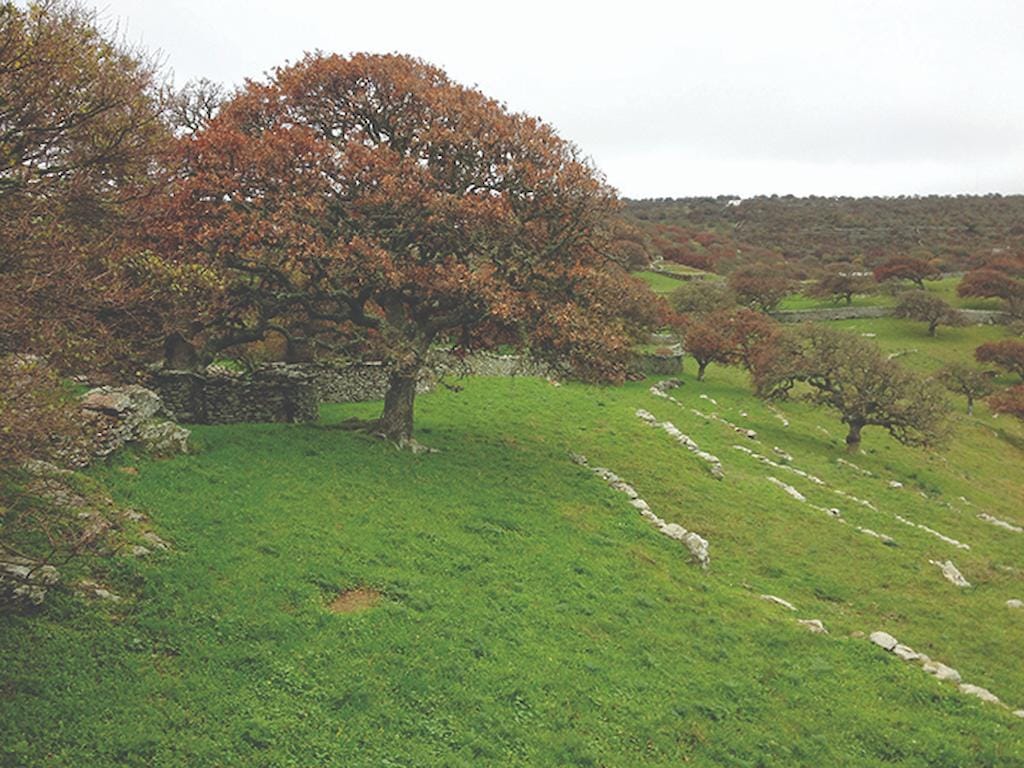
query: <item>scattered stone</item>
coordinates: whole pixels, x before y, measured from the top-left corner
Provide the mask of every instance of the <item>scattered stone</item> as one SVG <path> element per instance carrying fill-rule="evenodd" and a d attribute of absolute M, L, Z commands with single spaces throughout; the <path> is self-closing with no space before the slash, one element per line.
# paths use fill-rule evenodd
<path fill-rule="evenodd" d="M 961 692 L 966 694 L 975 696 L 986 702 L 996 704 L 1001 703 L 1000 699 L 986 689 L 982 687 L 967 683 L 961 683 L 958 687 Z"/>
<path fill-rule="evenodd" d="M 874 473 L 862 468 L 856 464 L 843 458 L 837 458 L 836 460 L 837 464 L 848 467 L 868 477 L 873 477 Z"/>
<path fill-rule="evenodd" d="M 781 488 L 789 495 L 798 501 L 803 502 L 807 501 L 806 497 L 798 490 L 794 487 L 774 477 L 770 476 L 766 479 L 771 483 Z"/>
<path fill-rule="evenodd" d="M 793 456 L 777 446 L 773 446 L 771 451 L 783 460 L 789 462 L 793 462 Z"/>
<path fill-rule="evenodd" d="M 684 544 L 702 568 L 707 568 L 710 562 L 709 547 L 707 540 L 675 523 L 668 523 L 656 515 L 645 500 L 639 497 L 634 488 L 605 467 L 591 467 L 586 457 L 572 452 L 570 456 L 574 463 L 589 469 L 596 475 L 605 480 L 611 488 L 629 496 L 629 504 L 639 511 L 641 515 L 665 535 Z"/>
<path fill-rule="evenodd" d="M 150 531 L 142 533 L 142 538 L 148 543 L 157 549 L 164 550 L 168 550 L 172 547 L 168 542 L 164 540 L 155 533 Z"/>
<path fill-rule="evenodd" d="M 698 444 L 689 437 L 681 432 L 675 425 L 668 421 L 660 422 L 649 412 L 643 409 L 637 409 L 635 415 L 639 418 L 653 427 L 660 427 L 678 442 L 699 458 L 709 464 L 709 470 L 713 477 L 720 480 L 724 478 L 724 472 L 720 460 L 715 456 L 701 449 Z"/>
<path fill-rule="evenodd" d="M 1024 601 L 1017 599 L 1011 599 L 1006 601 L 1006 607 L 1013 609 L 1020 609 L 1024 608 Z"/>
<path fill-rule="evenodd" d="M 943 562 L 939 562 L 934 560 L 929 560 L 930 563 L 940 568 L 944 577 L 953 584 L 958 587 L 965 588 L 972 585 L 968 582 L 954 564 L 949 559 Z"/>
<path fill-rule="evenodd" d="M 898 643 L 890 649 L 893 654 L 905 661 L 913 661 L 920 660 L 923 656 L 911 648 L 901 643 Z"/>
<path fill-rule="evenodd" d="M 978 518 L 995 526 L 1017 533 L 1024 533 L 1024 527 L 1019 526 L 985 513 L 977 513 Z"/>
<path fill-rule="evenodd" d="M 1020 718 L 1024 718 L 1024 709 L 1017 709 L 1019 710 L 1014 710 L 1012 714 Z"/>
<path fill-rule="evenodd" d="M 941 681 L 947 681 L 955 683 L 961 683 L 961 678 L 960 673 L 956 670 L 940 662 L 934 660 L 930 660 L 923 663 L 922 669 L 926 672 L 934 676 Z"/>
<path fill-rule="evenodd" d="M 43 603 L 49 590 L 59 582 L 60 576 L 55 567 L 25 558 L 0 550 L 0 608 L 15 610 L 23 610 L 39 606 Z"/>
<path fill-rule="evenodd" d="M 797 610 L 793 604 L 777 596 L 768 594 L 761 594 L 759 599 L 774 603 L 794 612 Z"/>
<path fill-rule="evenodd" d="M 122 514 L 127 519 L 133 522 L 143 522 L 148 518 L 142 513 L 133 509 L 125 509 Z"/>
<path fill-rule="evenodd" d="M 742 452 L 762 463 L 777 469 L 781 469 L 801 477 L 808 480 L 816 485 L 825 486 L 826 484 L 822 479 L 790 464 L 781 464 L 744 446 L 738 445 L 732 445 L 733 448 Z M 789 460 L 793 459 L 790 455 Z"/>
<path fill-rule="evenodd" d="M 89 580 L 82 580 L 76 586 L 77 589 L 87 596 L 106 601 L 115 602 L 120 602 L 122 598 L 101 585 Z"/>
<path fill-rule="evenodd" d="M 805 627 L 814 634 L 828 634 L 827 630 L 821 621 L 817 619 L 798 619 L 797 623 Z"/>
<path fill-rule="evenodd" d="M 856 527 L 857 531 L 866 535 L 879 539 L 884 544 L 888 546 L 897 546 L 896 541 L 890 536 L 876 532 L 871 529 L 860 527 Z"/>
<path fill-rule="evenodd" d="M 890 480 L 888 483 L 888 487 L 891 489 L 900 489 L 904 487 L 902 482 L 895 480 Z"/>
<path fill-rule="evenodd" d="M 133 545 L 130 550 L 132 556 L 137 557 L 145 557 L 151 555 L 152 551 L 146 547 L 141 545 Z"/>
<path fill-rule="evenodd" d="M 870 634 L 869 639 L 871 642 L 881 647 L 887 651 L 891 651 L 900 643 L 891 635 L 882 631 L 875 631 Z"/>
<path fill-rule="evenodd" d="M 788 428 L 790 425 L 789 421 L 779 409 L 774 406 L 769 404 L 767 408 L 772 414 L 776 418 L 781 422 L 784 428 Z"/>
<path fill-rule="evenodd" d="M 970 550 L 970 545 L 949 537 L 922 524 L 915 523 L 897 514 L 893 514 L 894 518 L 900 522 L 908 526 L 917 528 L 924 531 L 945 542 L 959 549 Z"/>

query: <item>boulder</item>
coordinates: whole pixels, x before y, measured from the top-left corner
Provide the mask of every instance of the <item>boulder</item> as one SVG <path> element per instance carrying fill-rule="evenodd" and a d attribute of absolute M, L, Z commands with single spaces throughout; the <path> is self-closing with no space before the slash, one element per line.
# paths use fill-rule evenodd
<path fill-rule="evenodd" d="M 779 605 L 791 611 L 796 611 L 797 609 L 789 602 L 777 596 L 768 594 L 760 594 L 760 599 Z"/>
<path fill-rule="evenodd" d="M 1024 608 L 1024 601 L 1017 599 L 1011 599 L 1006 601 L 1006 607 L 1013 609 L 1020 609 Z"/>
<path fill-rule="evenodd" d="M 963 683 L 959 685 L 959 690 L 963 693 L 975 696 L 986 702 L 996 704 L 1001 703 L 999 698 L 986 689 L 982 687 L 967 683 Z"/>
<path fill-rule="evenodd" d="M 870 634 L 869 639 L 871 642 L 881 647 L 887 651 L 891 651 L 900 643 L 891 635 L 882 631 L 875 631 Z"/>
<path fill-rule="evenodd" d="M 813 633 L 818 634 L 827 634 L 828 632 L 821 621 L 817 619 L 798 619 L 797 622 Z"/>
<path fill-rule="evenodd" d="M 43 603 L 50 588 L 56 585 L 60 578 L 57 569 L 50 565 L 43 564 L 5 552 L 0 551 L 0 608 L 19 611 L 37 607 Z"/>
<path fill-rule="evenodd" d="M 905 661 L 914 661 L 922 659 L 922 655 L 918 653 L 908 646 L 898 642 L 891 650 L 893 654 Z"/>
<path fill-rule="evenodd" d="M 922 669 L 942 681 L 947 681 L 957 683 L 961 683 L 961 677 L 958 671 L 940 662 L 933 660 L 929 660 L 923 664 Z"/>

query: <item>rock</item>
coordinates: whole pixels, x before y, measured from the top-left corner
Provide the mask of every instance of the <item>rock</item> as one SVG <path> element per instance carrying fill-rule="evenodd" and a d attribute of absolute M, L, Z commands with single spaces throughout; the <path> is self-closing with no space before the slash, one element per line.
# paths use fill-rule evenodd
<path fill-rule="evenodd" d="M 151 554 L 151 550 L 146 547 L 139 545 L 133 545 L 130 550 L 132 556 L 137 557 L 145 557 Z"/>
<path fill-rule="evenodd" d="M 121 597 L 107 589 L 92 581 L 88 580 L 83 580 L 76 585 L 78 590 L 89 596 L 98 599 L 113 602 L 119 602 Z"/>
<path fill-rule="evenodd" d="M 779 447 L 777 446 L 773 446 L 772 451 L 774 453 L 782 459 L 789 462 L 793 461 L 793 457 L 788 453 Z"/>
<path fill-rule="evenodd" d="M 0 608 L 8 608 L 14 610 L 23 610 L 41 605 L 44 601 L 49 589 L 57 584 L 60 579 L 57 569 L 52 566 L 0 551 Z"/>
<path fill-rule="evenodd" d="M 633 507 L 641 511 L 650 511 L 650 507 L 646 501 L 640 498 L 632 498 L 629 502 Z"/>
<path fill-rule="evenodd" d="M 1019 710 L 1014 710 L 1012 714 L 1020 718 L 1024 718 L 1024 709 L 1017 709 Z"/>
<path fill-rule="evenodd" d="M 123 511 L 123 516 L 127 519 L 133 522 L 141 522 L 146 520 L 146 516 L 142 513 L 136 510 L 132 509 L 127 509 Z"/>
<path fill-rule="evenodd" d="M 774 477 L 771 476 L 767 478 L 769 482 L 779 487 L 792 497 L 798 501 L 803 502 L 807 501 L 806 497 L 794 487 Z"/>
<path fill-rule="evenodd" d="M 156 393 L 139 385 L 128 385 L 121 387 L 101 387 L 89 391 L 81 398 L 81 407 L 85 410 L 101 412 L 120 417 L 130 416 L 140 422 L 155 417 L 162 410 L 162 401 Z"/>
<path fill-rule="evenodd" d="M 888 481 L 888 487 L 891 489 L 900 489 L 904 487 L 902 482 L 894 480 Z"/>
<path fill-rule="evenodd" d="M 905 661 L 915 661 L 921 659 L 921 655 L 908 646 L 898 643 L 890 650 L 893 654 Z"/>
<path fill-rule="evenodd" d="M 164 550 L 168 550 L 171 548 L 169 543 L 164 540 L 155 533 L 150 531 L 142 533 L 142 538 L 148 543 L 157 549 Z"/>
<path fill-rule="evenodd" d="M 891 651 L 900 643 L 891 635 L 882 631 L 874 631 L 869 636 L 869 640 L 873 643 L 881 647 L 887 651 Z"/>
<path fill-rule="evenodd" d="M 159 456 L 168 456 L 178 454 L 187 454 L 189 450 L 189 442 L 191 431 L 170 421 L 148 422 L 139 426 L 137 433 L 137 439 L 147 452 Z"/>
<path fill-rule="evenodd" d="M 768 594 L 760 594 L 760 599 L 779 605 L 791 611 L 795 611 L 797 610 L 793 604 L 777 596 Z"/>
<path fill-rule="evenodd" d="M 995 526 L 1017 533 L 1024 533 L 1024 527 L 1019 526 L 985 513 L 979 513 L 976 517 Z"/>
<path fill-rule="evenodd" d="M 941 562 L 930 560 L 931 564 L 938 566 L 941 570 L 944 577 L 957 587 L 966 588 L 972 585 L 967 581 L 953 563 L 949 560 Z"/>
<path fill-rule="evenodd" d="M 1020 609 L 1024 608 L 1024 601 L 1017 599 L 1011 599 L 1006 601 L 1006 607 L 1013 609 Z"/>
<path fill-rule="evenodd" d="M 817 619 L 798 619 L 797 621 L 800 625 L 804 626 L 813 633 L 818 634 L 827 634 L 828 632 L 821 621 Z"/>
<path fill-rule="evenodd" d="M 922 669 L 942 681 L 947 681 L 957 683 L 961 683 L 961 677 L 958 671 L 940 662 L 933 660 L 929 660 L 923 664 Z"/>
<path fill-rule="evenodd" d="M 986 689 L 982 687 L 967 683 L 963 683 L 958 686 L 960 691 L 966 694 L 975 696 L 986 702 L 996 704 L 1001 703 L 999 698 Z"/>

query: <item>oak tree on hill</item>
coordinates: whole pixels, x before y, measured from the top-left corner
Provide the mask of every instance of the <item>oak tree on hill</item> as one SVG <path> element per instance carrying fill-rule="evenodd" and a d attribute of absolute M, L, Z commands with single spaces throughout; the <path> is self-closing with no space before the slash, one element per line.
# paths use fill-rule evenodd
<path fill-rule="evenodd" d="M 803 398 L 837 411 L 848 428 L 846 443 L 851 451 L 859 448 L 863 428 L 873 426 L 883 427 L 899 442 L 910 445 L 929 445 L 944 435 L 945 398 L 941 388 L 934 382 L 920 378 L 882 355 L 877 346 L 857 336 L 818 325 L 809 325 L 782 333 L 776 342 L 759 354 L 754 366 L 754 382 L 759 395 L 769 398 L 786 398 L 803 387 Z"/>
<path fill-rule="evenodd" d="M 730 273 L 727 279 L 728 286 L 738 298 L 739 302 L 753 308 L 766 312 L 773 310 L 795 287 L 795 282 L 790 278 L 784 265 L 760 264 L 750 264 L 739 268 Z"/>
<path fill-rule="evenodd" d="M 973 415 L 974 401 L 979 398 L 986 397 L 994 391 L 993 372 L 979 369 L 963 363 L 955 363 L 940 369 L 937 374 L 937 379 L 950 391 L 965 396 L 967 401 L 967 415 Z"/>
<path fill-rule="evenodd" d="M 1024 379 L 1024 341 L 1013 339 L 1004 339 L 996 342 L 988 342 L 977 347 L 975 351 L 975 358 L 978 362 L 987 363 L 992 363 L 1009 372 L 1017 375 Z"/>
<path fill-rule="evenodd" d="M 899 295 L 894 313 L 896 317 L 927 323 L 929 336 L 936 336 L 937 327 L 941 324 L 949 326 L 961 326 L 966 323 L 963 314 L 952 307 L 940 297 L 923 291 L 909 291 Z"/>
<path fill-rule="evenodd" d="M 941 272 L 938 267 L 926 259 L 909 256 L 896 256 L 888 260 L 874 269 L 873 273 L 876 281 L 880 283 L 892 280 L 908 280 L 922 290 L 924 287 L 924 280 L 933 280 L 941 277 Z"/>
<path fill-rule="evenodd" d="M 996 298 L 1002 300 L 1006 311 L 1016 318 L 1024 318 L 1024 253 L 1011 256 L 1002 256 L 990 259 L 981 266 L 966 273 L 957 287 L 957 294 L 962 297 Z"/>
<path fill-rule="evenodd" d="M 989 405 L 994 413 L 1011 415 L 1024 422 L 1024 384 L 1020 384 L 1002 391 L 991 396 L 988 400 Z"/>
<path fill-rule="evenodd" d="M 176 224 L 170 244 L 180 262 L 201 264 L 216 274 L 223 288 L 208 318 L 191 329 L 179 329 L 199 346 L 201 361 L 218 349 L 277 333 L 315 350 L 344 351 L 381 360 L 389 366 L 389 384 L 382 414 L 371 430 L 401 444 L 411 440 L 416 386 L 431 346 L 442 343 L 464 350 L 511 345 L 593 382 L 622 380 L 631 358 L 631 343 L 640 330 L 654 324 L 661 307 L 652 294 L 611 259 L 612 217 L 618 206 L 614 192 L 575 147 L 538 119 L 508 112 L 502 104 L 450 80 L 442 70 L 406 55 L 317 55 L 275 70 L 266 82 L 248 82 L 204 127 L 183 141 L 183 171 L 169 204 Z"/>
<path fill-rule="evenodd" d="M 851 305 L 853 296 L 870 292 L 873 286 L 869 277 L 857 273 L 855 266 L 848 264 L 830 266 L 806 289 L 806 295 L 815 298 L 829 299 L 836 302 L 845 301 L 847 306 Z"/>

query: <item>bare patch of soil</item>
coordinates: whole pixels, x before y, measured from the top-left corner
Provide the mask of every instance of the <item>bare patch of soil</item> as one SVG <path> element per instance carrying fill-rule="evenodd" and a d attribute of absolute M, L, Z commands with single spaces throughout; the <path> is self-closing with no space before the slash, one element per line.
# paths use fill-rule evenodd
<path fill-rule="evenodd" d="M 340 614 L 353 613 L 372 608 L 383 598 L 379 592 L 370 588 L 361 587 L 340 592 L 329 604 L 328 608 L 331 612 Z"/>

